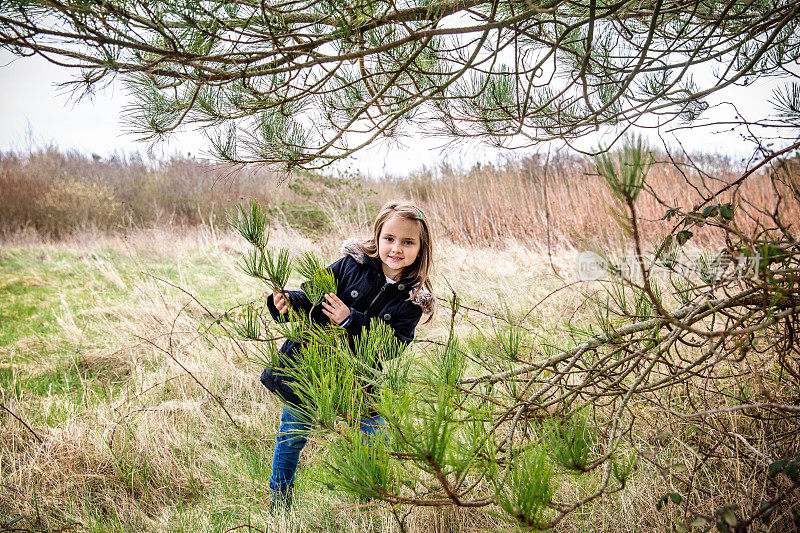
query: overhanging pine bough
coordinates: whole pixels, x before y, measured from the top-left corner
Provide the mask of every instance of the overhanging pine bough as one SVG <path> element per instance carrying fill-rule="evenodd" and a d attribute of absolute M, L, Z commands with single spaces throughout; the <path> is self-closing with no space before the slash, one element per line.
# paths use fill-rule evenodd
<path fill-rule="evenodd" d="M 758 76 L 797 76 L 785 68 L 800 58 L 799 5 L 790 0 L 713 2 L 709 1 L 459 1 L 393 3 L 369 0 L 279 3 L 253 2 L 120 2 L 4 2 L 0 10 L 0 43 L 15 54 L 39 54 L 53 62 L 81 69 L 76 83 L 88 90 L 119 74 L 126 80 L 137 101 L 127 113 L 132 129 L 147 139 L 159 139 L 185 124 L 207 132 L 218 158 L 227 162 L 277 164 L 292 168 L 319 168 L 354 152 L 381 137 L 399 135 L 424 122 L 427 133 L 478 138 L 494 144 L 532 144 L 556 138 L 573 139 L 603 124 L 631 124 L 657 113 L 662 123 L 675 119 L 691 122 L 705 109 L 704 97 L 733 83 L 747 83 Z M 772 99 L 792 119 L 790 89 Z M 692 77 L 697 68 L 713 75 L 701 83 Z"/>
<path fill-rule="evenodd" d="M 630 231 L 636 249 L 643 252 L 641 267 L 617 274 L 600 281 L 583 305 L 597 310 L 592 321 L 571 320 L 560 328 L 515 321 L 511 312 L 493 317 L 502 323 L 489 332 L 473 328 L 467 340 L 455 338 L 455 321 L 460 320 L 458 297 L 453 295 L 448 338 L 415 346 L 411 357 L 372 334 L 357 340 L 352 353 L 333 328 L 314 331 L 298 321 L 289 333 L 310 340 L 295 373 L 300 394 L 309 402 L 312 418 L 325 429 L 341 434 L 330 441 L 328 468 L 336 485 L 360 496 L 382 500 L 394 506 L 448 506 L 500 510 L 505 518 L 524 526 L 550 529 L 581 509 L 610 505 L 608 495 L 625 490 L 640 468 L 649 479 L 661 474 L 671 490 L 658 501 L 683 506 L 678 525 L 749 524 L 767 513 L 741 504 L 755 490 L 761 490 L 772 522 L 790 519 L 798 484 L 794 471 L 776 468 L 800 455 L 798 413 L 793 399 L 798 389 L 797 328 L 800 304 L 797 240 L 776 209 L 774 217 L 752 222 L 764 209 L 739 193 L 724 197 L 712 189 L 697 208 L 668 208 L 673 230 L 651 244 L 642 241 L 640 232 Z M 637 225 L 637 202 L 653 191 L 646 186 L 653 158 L 643 143 L 633 142 L 597 159 L 597 171 L 603 174 L 631 229 Z M 716 258 L 751 257 L 759 269 L 743 276 L 702 256 L 697 265 L 718 269 L 716 273 L 680 271 L 689 258 L 685 246 L 703 232 L 720 233 L 720 250 L 710 250 Z M 388 439 L 376 447 L 356 446 L 344 420 L 352 424 L 370 407 L 385 419 Z M 800 206 L 800 197 L 791 174 L 769 173 L 784 205 Z M 765 483 L 743 489 L 738 482 L 726 486 L 725 474 L 732 463 Z M 712 473 L 719 478 L 719 498 L 706 498 L 694 483 Z M 578 476 L 588 488 L 573 498 L 556 489 Z M 309 257 L 299 262 L 299 268 L 309 280 L 319 268 L 319 261 Z M 759 384 L 760 392 L 743 392 L 742 375 Z M 372 362 L 381 352 L 386 360 L 383 372 L 372 371 Z M 653 441 L 644 428 L 662 428 Z M 741 509 L 735 512 L 729 503 L 738 497 Z M 372 385 L 380 386 L 376 395 L 364 393 Z M 682 446 L 669 447 L 674 434 Z"/>

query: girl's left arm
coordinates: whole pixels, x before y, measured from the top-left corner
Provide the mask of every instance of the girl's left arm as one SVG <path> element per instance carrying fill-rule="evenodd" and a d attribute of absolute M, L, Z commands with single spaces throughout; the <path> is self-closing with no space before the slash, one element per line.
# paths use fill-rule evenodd
<path fill-rule="evenodd" d="M 407 300 L 400 308 L 400 312 L 396 312 L 387 320 L 382 316 L 377 317 L 385 320 L 393 330 L 398 340 L 406 344 L 410 343 L 414 338 L 415 329 L 422 315 L 422 308 Z M 350 314 L 340 325 L 346 329 L 350 335 L 355 336 L 360 335 L 364 329 L 368 330 L 372 317 L 350 306 Z M 345 256 L 328 267 L 334 275 L 340 282 L 348 276 L 352 269 L 364 268 L 360 265 L 357 265 L 354 259 Z"/>

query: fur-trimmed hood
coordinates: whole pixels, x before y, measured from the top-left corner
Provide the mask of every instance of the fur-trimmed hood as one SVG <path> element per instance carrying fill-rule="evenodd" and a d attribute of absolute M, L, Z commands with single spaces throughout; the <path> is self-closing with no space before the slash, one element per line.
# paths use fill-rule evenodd
<path fill-rule="evenodd" d="M 368 256 L 366 254 L 361 248 L 357 239 L 353 238 L 349 238 L 342 243 L 341 252 L 342 254 L 347 255 L 351 257 L 357 262 L 363 265 Z"/>
<path fill-rule="evenodd" d="M 367 263 L 371 260 L 378 261 L 378 259 L 368 256 L 361 247 L 358 240 L 353 237 L 344 241 L 341 248 L 341 253 L 352 258 L 361 265 Z M 409 291 L 409 295 L 411 302 L 425 309 L 431 309 L 434 302 L 434 297 L 432 293 L 423 287 L 415 294 L 416 286 Z"/>

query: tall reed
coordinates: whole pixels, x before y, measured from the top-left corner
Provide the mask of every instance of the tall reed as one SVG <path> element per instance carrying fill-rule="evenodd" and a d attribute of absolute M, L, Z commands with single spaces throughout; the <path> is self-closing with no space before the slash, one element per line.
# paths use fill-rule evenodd
<path fill-rule="evenodd" d="M 354 235 L 362 232 L 384 201 L 396 197 L 410 198 L 426 209 L 440 236 L 481 246 L 503 246 L 512 240 L 533 247 L 580 247 L 587 241 L 618 244 L 625 240 L 626 230 L 621 209 L 589 157 L 561 154 L 551 157 L 539 155 L 506 159 L 504 163 L 461 170 L 445 165 L 406 176 L 373 180 L 358 175 L 276 174 L 262 168 L 233 169 L 204 160 L 182 157 L 148 161 L 137 155 L 118 155 L 106 160 L 47 147 L 25 153 L 0 153 L 0 233 L 8 234 L 28 228 L 56 238 L 90 226 L 109 232 L 134 228 L 225 224 L 225 213 L 250 198 L 265 206 L 272 225 L 287 225 L 312 234 Z M 729 158 L 712 155 L 674 157 L 660 151 L 636 206 L 643 236 L 651 241 L 673 229 L 673 222 L 664 218 L 673 208 L 689 213 L 702 198 L 735 182 L 746 170 Z M 728 189 L 715 200 L 745 211 L 737 220 L 743 231 L 751 231 L 764 216 L 758 211 L 777 205 L 786 224 L 800 222 L 798 202 L 777 202 L 778 193 L 792 195 L 792 187 L 798 188 L 798 165 L 790 161 L 759 170 L 741 184 Z M 712 244 L 710 233 L 700 232 L 694 239 L 700 245 Z"/>
<path fill-rule="evenodd" d="M 541 155 L 518 159 L 510 159 L 501 165 L 476 167 L 462 173 L 443 166 L 439 172 L 425 172 L 394 182 L 400 191 L 413 197 L 428 209 L 437 226 L 447 237 L 480 245 L 502 245 L 511 239 L 535 246 L 575 246 L 587 240 L 618 243 L 625 238 L 625 226 L 620 223 L 621 205 L 615 201 L 606 184 L 589 158 L 574 156 L 558 156 L 548 159 Z M 731 159 L 719 156 L 701 156 L 693 161 L 687 158 L 671 159 L 664 153 L 657 153 L 645 187 L 637 202 L 638 216 L 643 219 L 642 231 L 646 239 L 654 239 L 672 229 L 673 224 L 664 217 L 671 208 L 679 208 L 689 213 L 700 200 L 701 195 L 720 190 L 738 179 L 745 171 Z M 754 219 L 764 219 L 758 211 L 777 204 L 778 192 L 787 193 L 797 171 L 793 168 L 782 172 L 784 184 L 772 179 L 779 171 L 768 169 L 754 174 L 739 186 L 731 188 L 717 198 L 718 203 L 732 202 L 750 215 L 739 221 L 745 231 L 755 227 Z M 800 219 L 798 202 L 780 204 L 785 222 L 796 224 Z M 710 244 L 711 235 L 701 234 L 696 237 L 698 244 Z"/>

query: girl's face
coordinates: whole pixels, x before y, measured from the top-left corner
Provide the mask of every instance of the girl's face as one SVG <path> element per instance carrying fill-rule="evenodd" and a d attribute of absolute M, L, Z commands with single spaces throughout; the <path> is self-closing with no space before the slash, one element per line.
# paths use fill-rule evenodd
<path fill-rule="evenodd" d="M 421 247 L 420 233 L 417 221 L 394 215 L 385 221 L 381 229 L 378 241 L 378 250 L 382 268 L 384 274 L 395 281 L 401 279 L 404 268 L 411 266 L 418 257 Z"/>

